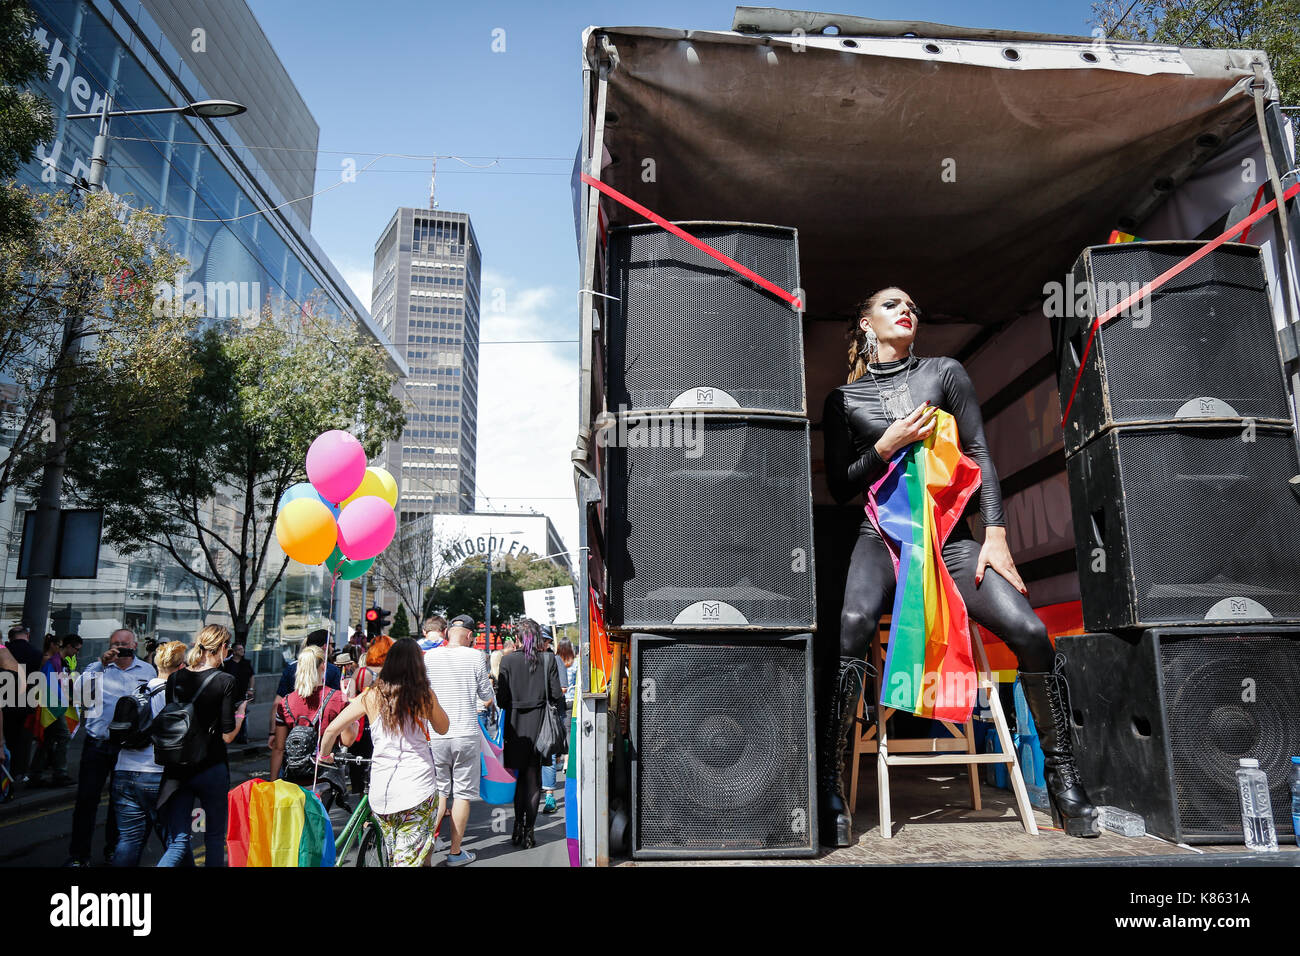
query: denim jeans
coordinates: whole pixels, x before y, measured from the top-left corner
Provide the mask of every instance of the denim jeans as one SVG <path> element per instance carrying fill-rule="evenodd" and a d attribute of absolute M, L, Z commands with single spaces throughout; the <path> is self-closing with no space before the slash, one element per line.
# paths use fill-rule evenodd
<path fill-rule="evenodd" d="M 157 828 L 158 818 L 157 801 L 162 779 L 162 773 L 116 770 L 113 776 L 112 799 L 116 810 L 120 833 L 113 864 L 118 867 L 138 867 L 141 855 L 149 836 Z"/>
<path fill-rule="evenodd" d="M 196 798 L 203 811 L 203 834 L 206 851 L 205 867 L 224 867 L 226 863 L 226 843 L 228 816 L 227 801 L 230 777 L 228 764 L 222 763 L 207 768 L 182 781 L 160 810 L 166 841 L 166 848 L 158 867 L 192 866 L 191 835 L 196 827 L 193 811 Z"/>
<path fill-rule="evenodd" d="M 552 790 L 555 788 L 557 775 L 556 757 L 552 757 L 549 761 L 543 763 L 541 768 L 542 786 L 543 790 Z"/>
<path fill-rule="evenodd" d="M 89 862 L 91 857 L 91 845 L 99 803 L 105 786 L 111 779 L 120 748 L 107 740 L 87 736 L 82 748 L 69 854 L 74 860 Z M 115 850 L 119 836 L 114 801 L 108 801 L 105 849 L 106 858 Z"/>

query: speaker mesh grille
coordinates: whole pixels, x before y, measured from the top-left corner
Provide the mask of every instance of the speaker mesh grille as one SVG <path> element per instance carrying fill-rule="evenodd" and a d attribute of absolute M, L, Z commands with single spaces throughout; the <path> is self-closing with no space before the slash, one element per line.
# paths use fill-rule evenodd
<path fill-rule="evenodd" d="M 801 318 L 784 301 L 748 281 L 678 237 L 656 226 L 612 230 L 610 242 L 610 290 L 620 301 L 611 304 L 609 336 L 609 403 L 612 408 L 642 409 L 670 407 L 680 394 L 703 388 L 722 389 L 741 407 L 804 414 Z M 789 228 L 683 223 L 685 230 L 785 290 L 799 285 L 795 232 Z"/>
<path fill-rule="evenodd" d="M 1107 372 L 1112 421 L 1168 420 L 1190 399 L 1208 396 L 1227 402 L 1241 417 L 1289 419 L 1262 264 L 1257 249 L 1222 246 L 1187 268 L 1150 296 L 1150 315 L 1137 321 L 1121 316 L 1107 323 L 1098 334 Z M 1144 285 L 1201 247 L 1202 243 L 1154 244 L 1124 244 L 1089 250 L 1095 302 L 1103 303 L 1102 310 L 1118 303 L 1136 286 Z M 1124 291 L 1106 301 L 1105 290 L 1118 284 Z"/>
<path fill-rule="evenodd" d="M 1291 770 L 1290 756 L 1300 755 L 1300 641 L 1271 637 L 1243 637 L 1239 639 L 1228 637 L 1173 640 L 1166 636 L 1161 642 L 1160 664 L 1166 693 L 1176 793 L 1183 830 L 1211 834 L 1242 834 L 1242 826 L 1235 774 L 1240 757 L 1255 757 L 1268 776 L 1274 821 L 1279 833 L 1293 834 L 1287 780 Z"/>
<path fill-rule="evenodd" d="M 609 557 L 612 624 L 648 628 L 671 625 L 680 612 L 698 601 L 722 601 L 737 609 L 751 625 L 794 631 L 815 625 L 808 426 L 806 422 L 698 416 L 686 418 L 696 423 L 690 447 L 609 449 Z"/>
<path fill-rule="evenodd" d="M 808 848 L 812 843 L 811 768 L 808 735 L 812 714 L 807 688 L 811 659 L 809 638 L 742 645 L 638 638 L 637 643 L 637 849 L 680 851 L 752 851 Z"/>
<path fill-rule="evenodd" d="M 1242 428 L 1190 428 L 1119 429 L 1116 438 L 1121 474 L 1121 492 L 1139 620 L 1148 623 L 1204 620 L 1207 612 L 1224 598 L 1245 597 L 1261 603 L 1275 619 L 1300 620 L 1300 506 L 1287 483 L 1298 465 L 1290 431 L 1256 429 L 1253 441 L 1242 441 Z"/>

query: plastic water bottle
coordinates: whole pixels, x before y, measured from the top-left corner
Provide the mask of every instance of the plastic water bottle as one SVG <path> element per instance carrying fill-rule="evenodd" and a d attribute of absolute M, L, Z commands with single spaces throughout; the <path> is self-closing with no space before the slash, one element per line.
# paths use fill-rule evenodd
<path fill-rule="evenodd" d="M 1257 851 L 1277 851 L 1278 847 L 1266 774 L 1259 767 L 1258 760 L 1253 758 L 1241 758 L 1236 772 L 1241 800 L 1243 826 L 1246 848 Z"/>
<path fill-rule="evenodd" d="M 1298 841 L 1300 841 L 1300 756 L 1291 757 L 1292 769 L 1288 782 L 1291 798 L 1291 810 L 1293 833 Z"/>

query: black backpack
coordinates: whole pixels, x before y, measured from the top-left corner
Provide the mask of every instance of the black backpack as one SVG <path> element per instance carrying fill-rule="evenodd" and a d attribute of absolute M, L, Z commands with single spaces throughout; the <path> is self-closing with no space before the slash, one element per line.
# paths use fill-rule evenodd
<path fill-rule="evenodd" d="M 286 737 L 284 755 L 284 778 L 292 782 L 311 780 L 315 773 L 315 761 L 319 740 L 318 725 L 329 701 L 335 692 L 331 687 L 321 701 L 316 714 L 308 724 L 299 724 L 298 719 L 290 710 L 288 697 L 284 699 L 283 706 L 288 717 L 293 722 Z"/>
<path fill-rule="evenodd" d="M 115 706 L 112 721 L 109 725 L 109 741 L 126 749 L 139 749 L 152 743 L 151 727 L 154 719 L 152 698 L 166 688 L 164 683 L 150 690 L 147 681 L 142 681 L 133 693 L 119 698 Z"/>
<path fill-rule="evenodd" d="M 210 680 L 222 671 L 218 668 L 212 668 L 189 701 L 182 703 L 176 700 L 169 702 L 153 721 L 151 730 L 156 762 L 166 768 L 189 768 L 199 765 L 207 755 L 211 727 L 198 727 L 194 704 Z"/>

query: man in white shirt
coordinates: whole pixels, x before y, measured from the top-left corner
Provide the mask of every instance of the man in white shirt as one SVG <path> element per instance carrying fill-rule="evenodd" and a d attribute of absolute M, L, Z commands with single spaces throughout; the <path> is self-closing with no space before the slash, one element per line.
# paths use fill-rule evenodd
<path fill-rule="evenodd" d="M 477 713 L 479 700 L 491 703 L 494 699 L 485 655 L 472 646 L 474 620 L 468 615 L 461 615 L 448 622 L 447 643 L 425 653 L 426 672 L 438 701 L 451 720 L 447 733 L 433 735 L 431 746 L 435 760 L 437 788 L 441 796 L 435 831 L 447 813 L 450 797 L 456 797 L 450 812 L 452 832 L 448 866 L 467 865 L 475 859 L 475 853 L 460 850 L 470 811 L 470 801 L 479 799 L 480 745 Z"/>
<path fill-rule="evenodd" d="M 85 702 L 81 715 L 87 735 L 81 754 L 68 865 L 87 866 L 91 860 L 91 844 L 99 802 L 106 783 L 110 782 L 120 749 L 109 741 L 109 726 L 118 700 L 133 693 L 141 682 L 147 682 L 158 675 L 153 666 L 135 656 L 137 638 L 133 631 L 123 628 L 110 634 L 110 647 L 99 659 L 88 666 L 75 683 L 75 700 Z M 108 805 L 104 859 L 111 864 L 119 834 L 112 800 Z"/>

